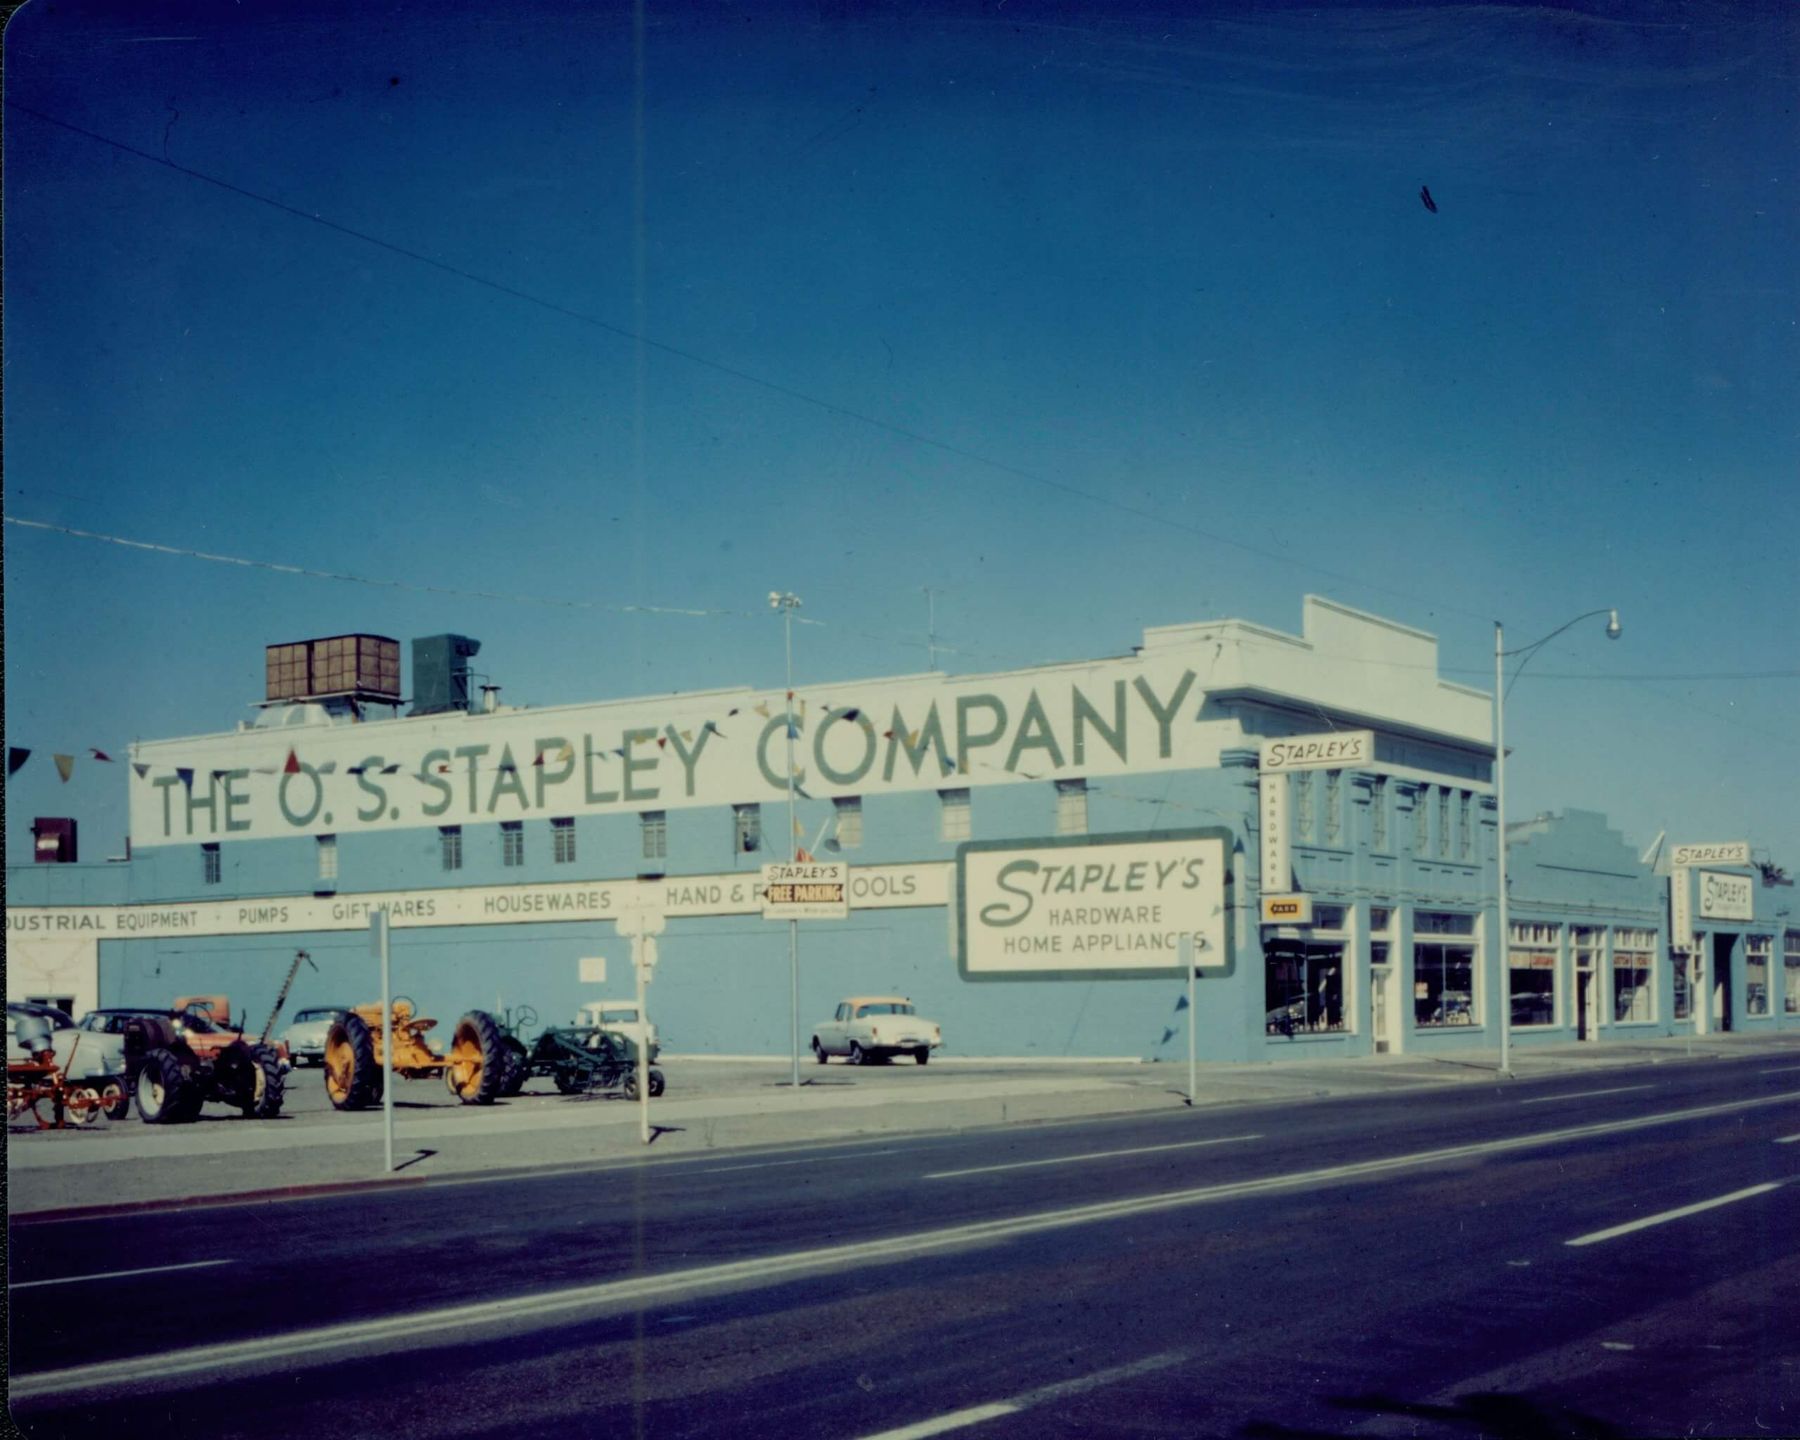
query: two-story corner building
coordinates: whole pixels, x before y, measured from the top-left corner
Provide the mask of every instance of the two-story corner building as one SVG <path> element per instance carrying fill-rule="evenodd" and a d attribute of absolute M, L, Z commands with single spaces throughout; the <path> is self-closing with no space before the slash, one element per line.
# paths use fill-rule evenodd
<path fill-rule="evenodd" d="M 480 703 L 469 681 L 475 642 L 449 635 L 413 642 L 413 704 L 402 714 L 396 642 L 365 635 L 270 648 L 268 703 L 237 731 L 137 744 L 129 759 L 131 842 L 125 863 L 16 866 L 10 873 L 8 996 L 68 999 L 76 1009 L 223 991 L 258 1024 L 297 948 L 311 955 L 290 1004 L 363 1004 L 377 994 L 366 929 L 376 907 L 391 921 L 395 985 L 430 1015 L 525 1003 L 553 1019 L 634 985 L 614 916 L 645 897 L 668 917 L 650 1007 L 672 1052 L 784 1055 L 790 1028 L 788 928 L 763 918 L 761 868 L 802 848 L 850 866 L 848 917 L 801 924 L 802 1024 L 854 993 L 903 993 L 944 1026 L 946 1054 L 1168 1058 L 1185 1053 L 1184 980 L 1169 915 L 1134 888 L 1176 874 L 1182 845 L 1209 845 L 1217 941 L 1204 956 L 1197 1009 L 1201 1055 L 1226 1060 L 1493 1047 L 1502 993 L 1509 994 L 1518 1038 L 1623 1035 L 1703 1023 L 1688 1000 L 1701 982 L 1671 966 L 1659 879 L 1593 816 L 1518 831 L 1507 991 L 1500 984 L 1490 696 L 1441 678 L 1431 635 L 1308 596 L 1299 635 L 1234 620 L 1153 628 L 1126 655 L 1001 673 L 881 677 L 778 689 L 738 688 L 537 708 Z M 1000 912 L 985 860 L 1013 852 L 1083 860 L 1043 869 L 1046 924 L 1088 925 L 1096 962 L 996 972 L 973 962 L 972 931 Z M 1730 978 L 1722 1024 L 1782 1014 L 1800 942 L 1758 908 L 1746 923 L 1707 911 L 1705 972 Z M 1098 900 L 1050 894 L 1050 875 Z"/>

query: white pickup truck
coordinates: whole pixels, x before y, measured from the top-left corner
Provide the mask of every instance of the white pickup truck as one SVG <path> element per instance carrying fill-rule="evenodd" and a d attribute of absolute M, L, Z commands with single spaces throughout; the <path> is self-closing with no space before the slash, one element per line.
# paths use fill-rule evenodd
<path fill-rule="evenodd" d="M 833 1018 L 815 1027 L 811 1043 L 817 1061 L 824 1065 L 832 1055 L 842 1055 L 853 1065 L 882 1062 L 901 1054 L 910 1054 L 920 1066 L 928 1063 L 931 1051 L 942 1044 L 940 1025 L 918 1016 L 912 1002 L 903 996 L 850 997 L 839 1004 Z"/>

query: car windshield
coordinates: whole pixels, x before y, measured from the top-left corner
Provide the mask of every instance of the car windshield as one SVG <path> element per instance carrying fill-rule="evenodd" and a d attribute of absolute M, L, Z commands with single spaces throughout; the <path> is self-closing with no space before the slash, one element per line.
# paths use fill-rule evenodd
<path fill-rule="evenodd" d="M 880 1002 L 862 1006 L 860 1013 L 865 1016 L 878 1015 L 911 1015 L 916 1013 L 914 1008 L 910 1003 L 900 1002 Z"/>
<path fill-rule="evenodd" d="M 219 1027 L 210 1020 L 196 1012 L 189 1011 L 184 1013 L 178 1022 L 185 1030 L 200 1034 L 222 1033 Z"/>
<path fill-rule="evenodd" d="M 296 1023 L 322 1021 L 335 1019 L 338 1013 L 335 1009 L 325 1008 L 301 1010 L 295 1017 Z"/>
<path fill-rule="evenodd" d="M 635 1023 L 639 1018 L 639 1013 L 635 1007 L 621 1008 L 610 1007 L 602 1011 L 602 1018 L 605 1022 L 614 1023 Z"/>

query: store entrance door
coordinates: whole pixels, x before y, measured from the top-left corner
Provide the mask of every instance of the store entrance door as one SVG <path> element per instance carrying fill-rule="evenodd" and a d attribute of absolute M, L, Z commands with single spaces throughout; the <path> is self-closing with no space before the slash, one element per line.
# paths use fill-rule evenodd
<path fill-rule="evenodd" d="M 1715 934 L 1711 937 L 1712 967 L 1712 1013 L 1716 1029 L 1722 1033 L 1733 1029 L 1731 970 L 1731 960 L 1735 936 L 1728 934 Z"/>
<path fill-rule="evenodd" d="M 1597 1039 L 1597 1018 L 1594 1011 L 1594 973 L 1589 970 L 1581 970 L 1576 973 L 1577 1025 L 1577 1040 L 1588 1041 Z"/>

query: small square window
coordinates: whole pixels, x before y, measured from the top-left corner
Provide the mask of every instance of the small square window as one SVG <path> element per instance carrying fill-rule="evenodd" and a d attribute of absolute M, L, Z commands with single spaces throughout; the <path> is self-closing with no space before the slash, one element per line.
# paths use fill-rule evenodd
<path fill-rule="evenodd" d="M 837 797 L 834 802 L 836 814 L 835 836 L 841 848 L 859 848 L 863 840 L 863 816 L 861 796 Z"/>
<path fill-rule="evenodd" d="M 445 871 L 459 871 L 463 866 L 462 830 L 460 826 L 440 827 L 440 846 L 441 868 Z"/>
<path fill-rule="evenodd" d="M 215 885 L 221 883 L 222 868 L 221 857 L 221 849 L 219 843 L 205 843 L 201 845 L 203 874 L 202 879 L 204 884 Z"/>
<path fill-rule="evenodd" d="M 940 839 L 947 842 L 970 840 L 972 832 L 971 791 L 965 788 L 939 790 L 940 806 Z"/>
<path fill-rule="evenodd" d="M 1057 811 L 1057 835 L 1080 835 L 1088 833 L 1088 792 L 1086 779 L 1056 781 Z"/>
<path fill-rule="evenodd" d="M 641 842 L 642 857 L 646 859 L 662 860 L 667 858 L 667 826 L 666 811 L 643 811 L 640 816 Z"/>
<path fill-rule="evenodd" d="M 553 847 L 553 864 L 572 864 L 576 858 L 576 837 L 575 824 L 572 817 L 551 819 L 551 828 Z"/>
<path fill-rule="evenodd" d="M 751 853 L 761 849 L 762 837 L 759 804 L 733 805 L 735 848 L 740 853 Z"/>
<path fill-rule="evenodd" d="M 502 863 L 504 867 L 515 868 L 524 865 L 524 854 L 522 822 L 502 822 L 501 827 L 502 849 Z"/>
<path fill-rule="evenodd" d="M 335 881 L 338 877 L 338 861 L 337 838 L 335 834 L 317 836 L 317 876 L 320 881 Z"/>

